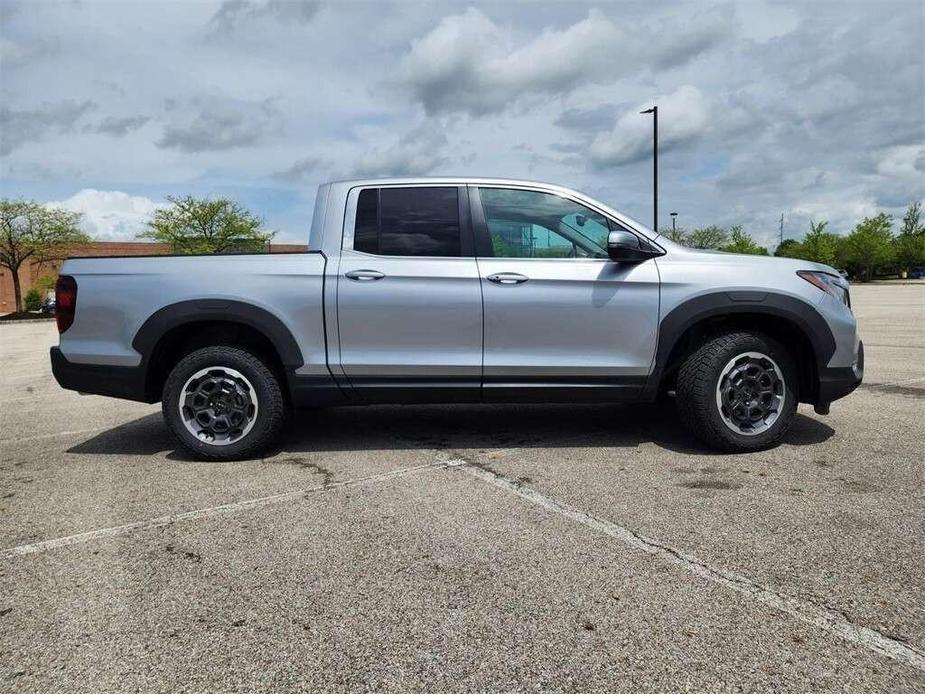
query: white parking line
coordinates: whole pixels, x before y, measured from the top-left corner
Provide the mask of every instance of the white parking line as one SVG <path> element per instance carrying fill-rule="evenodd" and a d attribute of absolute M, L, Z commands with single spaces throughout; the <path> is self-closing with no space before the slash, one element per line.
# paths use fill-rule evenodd
<path fill-rule="evenodd" d="M 63 547 L 126 534 L 139 530 L 146 530 L 170 525 L 177 522 L 193 520 L 251 509 L 301 498 L 310 493 L 385 481 L 393 478 L 427 469 L 442 468 L 454 463 L 436 462 L 398 469 L 365 477 L 306 488 L 274 495 L 232 503 L 120 525 L 34 543 L 17 546 L 0 551 L 0 558 L 5 558 L 37 553 Z"/>
<path fill-rule="evenodd" d="M 623 526 L 588 514 L 553 499 L 495 472 L 460 459 L 447 462 L 447 466 L 459 469 L 501 489 L 512 493 L 542 508 L 618 540 L 628 546 L 659 558 L 665 562 L 682 568 L 700 577 L 740 593 L 755 601 L 791 615 L 802 621 L 836 634 L 849 642 L 865 647 L 875 652 L 925 671 L 925 652 L 887 636 L 873 629 L 853 624 L 838 612 L 776 591 L 760 584 L 744 575 L 712 566 L 680 550 L 639 534 Z"/>

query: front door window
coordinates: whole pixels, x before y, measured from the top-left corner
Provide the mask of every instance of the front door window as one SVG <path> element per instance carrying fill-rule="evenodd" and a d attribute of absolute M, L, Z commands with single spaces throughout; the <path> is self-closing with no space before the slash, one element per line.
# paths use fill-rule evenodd
<path fill-rule="evenodd" d="M 610 229 L 609 221 L 598 213 L 574 201 L 552 194 L 533 191 L 480 187 L 479 192 L 494 255 L 500 258 L 607 258 L 607 239 Z"/>

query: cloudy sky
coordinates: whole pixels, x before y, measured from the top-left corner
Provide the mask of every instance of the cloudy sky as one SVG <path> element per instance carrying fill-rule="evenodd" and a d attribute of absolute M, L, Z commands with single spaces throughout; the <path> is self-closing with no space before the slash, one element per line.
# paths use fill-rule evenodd
<path fill-rule="evenodd" d="M 677 210 L 682 226 L 742 223 L 759 240 L 774 245 L 780 213 L 784 212 L 786 236 L 802 237 L 810 219 L 828 219 L 836 231 L 846 232 L 861 216 L 884 210 L 898 217 L 908 202 L 925 197 L 925 2 L 687 3 L 332 3 L 298 2 L 0 2 L 0 182 L 3 197 L 29 197 L 85 212 L 87 229 L 100 238 L 131 238 L 166 195 L 233 196 L 260 214 L 282 239 L 305 240 L 317 184 L 335 178 L 384 174 L 506 176 L 551 181 L 582 190 L 644 221 L 651 220 L 651 121 L 637 111 L 658 103 L 661 135 L 661 210 Z"/>

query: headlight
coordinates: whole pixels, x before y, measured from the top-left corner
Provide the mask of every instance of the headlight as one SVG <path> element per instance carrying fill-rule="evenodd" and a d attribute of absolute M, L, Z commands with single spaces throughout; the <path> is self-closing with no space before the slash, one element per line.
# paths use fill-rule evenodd
<path fill-rule="evenodd" d="M 795 273 L 821 290 L 829 294 L 850 308 L 850 298 L 848 284 L 842 277 L 828 273 L 817 271 L 802 270 Z"/>

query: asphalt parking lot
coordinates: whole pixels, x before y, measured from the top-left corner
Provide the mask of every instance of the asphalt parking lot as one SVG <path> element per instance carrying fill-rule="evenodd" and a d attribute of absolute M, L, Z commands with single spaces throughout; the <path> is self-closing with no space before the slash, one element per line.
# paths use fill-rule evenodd
<path fill-rule="evenodd" d="M 376 407 L 301 413 L 278 453 L 262 460 L 231 463 L 194 463 L 178 452 L 157 407 L 60 391 L 51 375 L 46 351 L 57 339 L 52 322 L 0 326 L 0 684 L 16 691 L 340 691 L 925 691 L 925 285 L 854 287 L 853 297 L 867 351 L 865 385 L 822 418 L 805 405 L 783 446 L 753 455 L 716 455 L 684 434 L 670 410 L 653 406 Z"/>

